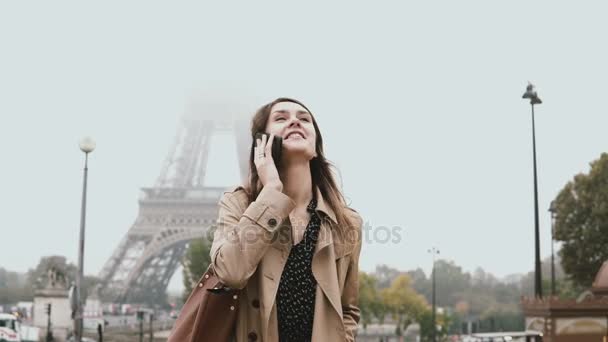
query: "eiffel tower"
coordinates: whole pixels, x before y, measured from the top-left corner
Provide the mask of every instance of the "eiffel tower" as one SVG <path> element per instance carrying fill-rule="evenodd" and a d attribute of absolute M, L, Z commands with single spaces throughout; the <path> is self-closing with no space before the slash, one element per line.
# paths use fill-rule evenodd
<path fill-rule="evenodd" d="M 185 253 L 189 241 L 203 237 L 214 226 L 218 212 L 217 204 L 225 188 L 204 186 L 204 182 L 207 166 L 214 161 L 209 161 L 210 143 L 211 137 L 218 132 L 233 133 L 236 141 L 238 159 L 241 181 L 246 180 L 248 171 L 249 136 L 247 121 L 225 112 L 237 109 L 223 103 L 207 104 L 203 108 L 206 114 L 199 115 L 201 108 L 192 109 L 181 120 L 173 143 L 163 165 L 154 187 L 142 188 L 142 195 L 139 200 L 139 212 L 135 221 L 105 264 L 100 273 L 102 295 L 105 302 L 124 303 L 153 303 L 164 297 L 167 286 Z"/>

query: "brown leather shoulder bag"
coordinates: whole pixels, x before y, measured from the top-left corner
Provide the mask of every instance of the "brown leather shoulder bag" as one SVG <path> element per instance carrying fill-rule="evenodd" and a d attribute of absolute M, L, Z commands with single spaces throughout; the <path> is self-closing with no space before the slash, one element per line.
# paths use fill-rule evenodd
<path fill-rule="evenodd" d="M 210 265 L 192 291 L 184 305 L 177 319 L 169 337 L 167 342 L 202 342 L 206 341 L 217 342 L 228 342 L 233 338 L 238 310 L 238 298 L 240 294 L 240 290 L 230 288 L 223 285 L 218 279 Z"/>

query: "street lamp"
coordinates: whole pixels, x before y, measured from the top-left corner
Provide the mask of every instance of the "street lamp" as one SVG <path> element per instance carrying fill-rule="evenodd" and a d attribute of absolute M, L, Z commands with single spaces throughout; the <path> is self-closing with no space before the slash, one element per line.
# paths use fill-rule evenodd
<path fill-rule="evenodd" d="M 549 211 L 551 214 L 551 286 L 552 296 L 556 295 L 555 272 L 554 248 L 554 227 L 555 223 L 556 213 L 555 201 L 551 201 Z"/>
<path fill-rule="evenodd" d="M 435 256 L 439 254 L 439 250 L 433 247 L 427 251 L 432 254 L 433 261 L 432 274 L 432 338 L 431 342 L 436 342 L 436 332 L 437 328 L 436 321 L 436 294 L 435 261 Z"/>
<path fill-rule="evenodd" d="M 88 164 L 88 154 L 94 150 L 96 146 L 95 142 L 89 137 L 85 137 L 80 141 L 79 146 L 81 150 L 85 153 L 84 178 L 83 183 L 83 188 L 81 206 L 81 215 L 79 241 L 78 258 L 78 272 L 76 278 L 76 311 L 74 317 L 74 332 L 75 342 L 81 342 L 83 326 L 82 290 L 81 289 L 83 281 L 83 263 L 84 251 L 85 229 L 86 205 L 87 182 Z"/>
<path fill-rule="evenodd" d="M 532 127 L 533 149 L 533 160 L 534 182 L 534 198 L 535 220 L 535 296 L 542 299 L 542 277 L 541 273 L 540 250 L 539 224 L 538 203 L 538 189 L 536 156 L 535 133 L 534 110 L 534 105 L 542 103 L 533 85 L 529 82 L 526 91 L 521 98 L 530 99 L 532 118 Z"/>

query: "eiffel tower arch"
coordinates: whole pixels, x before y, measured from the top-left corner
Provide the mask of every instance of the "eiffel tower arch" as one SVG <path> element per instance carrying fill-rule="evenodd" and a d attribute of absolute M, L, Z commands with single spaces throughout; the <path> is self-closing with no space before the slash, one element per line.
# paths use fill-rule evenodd
<path fill-rule="evenodd" d="M 174 141 L 164 162 L 159 176 L 154 186 L 142 188 L 142 194 L 139 200 L 139 211 L 136 219 L 100 272 L 101 288 L 104 301 L 122 303 L 140 303 L 151 302 L 153 298 L 163 298 L 168 284 L 183 257 L 189 241 L 204 237 L 214 226 L 218 212 L 217 204 L 225 188 L 204 186 L 204 182 L 207 166 L 213 162 L 209 160 L 210 142 L 213 135 L 221 132 L 234 134 L 237 149 L 234 153 L 238 160 L 241 181 L 246 181 L 248 173 L 248 159 L 250 139 L 248 129 L 249 121 L 229 113 L 236 110 L 225 103 L 207 104 L 202 108 L 194 106 L 181 120 Z"/>

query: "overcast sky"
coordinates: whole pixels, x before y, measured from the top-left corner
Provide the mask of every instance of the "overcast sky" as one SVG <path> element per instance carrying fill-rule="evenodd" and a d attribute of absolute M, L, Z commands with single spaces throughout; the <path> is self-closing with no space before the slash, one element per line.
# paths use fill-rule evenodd
<path fill-rule="evenodd" d="M 90 134 L 98 144 L 90 159 L 85 274 L 97 274 L 137 216 L 139 187 L 153 186 L 174 136 L 178 120 L 193 97 L 211 93 L 238 101 L 254 101 L 254 107 L 281 95 L 301 99 L 313 111 L 323 133 L 327 157 L 340 168 L 346 197 L 371 227 L 401 227 L 400 243 L 364 243 L 360 267 L 371 272 L 380 262 L 403 270 L 431 266 L 428 248 L 436 245 L 442 255 L 471 271 L 479 266 L 499 276 L 533 270 L 533 190 L 530 106 L 521 97 L 528 80 L 534 82 L 544 103 L 536 108 L 536 116 L 542 256 L 549 256 L 549 203 L 576 173 L 588 171 L 589 163 L 606 150 L 608 57 L 606 43 L 608 5 L 604 2 L 509 1 L 377 2 L 358 5 L 352 2 L 339 2 L 210 5 L 181 2 L 8 1 L 0 3 L 0 85 L 1 227 L 0 266 L 20 273 L 36 266 L 41 256 L 59 254 L 76 263 L 83 159 L 77 140 Z M 214 148 L 216 166 L 209 171 L 208 185 L 230 185 L 238 180 L 230 141 L 223 137 Z M 178 277 L 171 282 L 171 288 L 180 288 Z"/>

